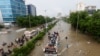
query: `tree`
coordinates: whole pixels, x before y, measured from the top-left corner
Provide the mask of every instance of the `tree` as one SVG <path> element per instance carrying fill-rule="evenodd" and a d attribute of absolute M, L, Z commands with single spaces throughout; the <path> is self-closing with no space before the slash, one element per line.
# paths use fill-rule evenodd
<path fill-rule="evenodd" d="M 39 15 L 40 16 L 35 16 L 29 15 L 27 16 L 23 16 L 17 17 L 16 24 L 17 22 L 18 26 L 23 27 L 30 27 L 30 25 L 33 27 L 38 25 L 46 23 L 46 21 L 47 19 L 47 22 L 51 22 L 53 20 L 49 17 L 45 18 L 46 17 Z"/>
<path fill-rule="evenodd" d="M 72 26 L 76 28 L 77 25 L 78 25 L 78 29 L 84 33 L 86 33 L 90 34 L 97 37 L 93 37 L 99 41 L 100 41 L 100 10 L 97 11 L 91 16 L 86 12 L 85 11 L 75 12 L 70 13 L 70 15 L 69 19 L 72 25 Z M 77 23 L 78 23 L 78 24 L 77 24 Z"/>

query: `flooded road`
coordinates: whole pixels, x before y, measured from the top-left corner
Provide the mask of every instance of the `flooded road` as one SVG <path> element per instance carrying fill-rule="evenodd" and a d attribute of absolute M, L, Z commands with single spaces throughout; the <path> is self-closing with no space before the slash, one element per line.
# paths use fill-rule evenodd
<path fill-rule="evenodd" d="M 2 34 L 0 34 L 0 46 L 2 46 L 2 43 L 5 42 L 9 44 L 9 43 L 14 42 L 16 38 L 18 38 L 22 36 L 24 31 L 18 32 L 17 34 L 16 29 L 11 28 L 11 30 L 10 28 L 11 32 Z M 7 31 L 7 30 L 6 29 L 6 31 Z"/>
<path fill-rule="evenodd" d="M 2 47 L 2 43 L 5 42 L 8 44 L 15 41 L 16 38 L 21 38 L 24 33 L 24 31 L 27 31 L 25 30 L 29 31 L 33 30 L 34 28 L 34 30 L 38 28 L 40 26 L 38 26 L 34 27 L 25 29 L 27 28 L 17 28 L 5 29 L 2 31 L 0 31 L 1 32 L 8 32 L 6 31 L 11 30 L 11 32 L 7 33 L 0 34 L 0 47 Z"/>
<path fill-rule="evenodd" d="M 59 21 L 53 29 L 49 31 L 52 33 L 55 31 L 58 31 L 60 35 L 60 39 L 59 52 L 58 51 L 59 56 L 100 56 L 100 44 L 93 40 L 92 37 L 93 36 L 88 36 L 79 32 L 75 33 L 77 32 L 75 30 L 71 28 L 71 25 L 62 21 Z M 43 48 L 47 43 L 48 42 L 47 33 L 44 37 L 44 39 L 38 42 L 36 45 L 35 49 L 31 52 L 29 56 L 44 56 L 43 52 Z M 65 38 L 67 35 L 68 39 L 66 40 Z M 65 47 L 68 45 L 68 48 Z"/>

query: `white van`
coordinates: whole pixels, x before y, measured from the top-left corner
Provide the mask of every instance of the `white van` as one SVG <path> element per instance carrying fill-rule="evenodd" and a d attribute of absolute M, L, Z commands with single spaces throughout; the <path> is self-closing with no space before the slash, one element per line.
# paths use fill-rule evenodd
<path fill-rule="evenodd" d="M 10 23 L 4 23 L 5 28 L 9 29 L 10 28 L 12 24 Z"/>

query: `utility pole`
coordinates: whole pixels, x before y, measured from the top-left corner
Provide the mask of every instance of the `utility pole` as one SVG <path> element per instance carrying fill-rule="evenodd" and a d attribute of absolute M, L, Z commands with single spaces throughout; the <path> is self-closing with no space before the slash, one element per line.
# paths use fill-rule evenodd
<path fill-rule="evenodd" d="M 47 32 L 47 24 L 46 13 L 48 11 L 44 10 L 45 14 L 45 22 L 46 34 Z"/>
<path fill-rule="evenodd" d="M 31 29 L 31 26 L 30 15 L 29 16 L 29 26 Z"/>

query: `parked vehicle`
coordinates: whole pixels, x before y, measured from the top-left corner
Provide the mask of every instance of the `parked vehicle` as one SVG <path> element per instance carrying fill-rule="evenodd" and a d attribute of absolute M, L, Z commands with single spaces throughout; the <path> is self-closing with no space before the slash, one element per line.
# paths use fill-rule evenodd
<path fill-rule="evenodd" d="M 34 36 L 38 33 L 36 30 L 31 30 L 33 31 L 25 31 L 24 33 L 25 37 L 29 37 Z"/>

